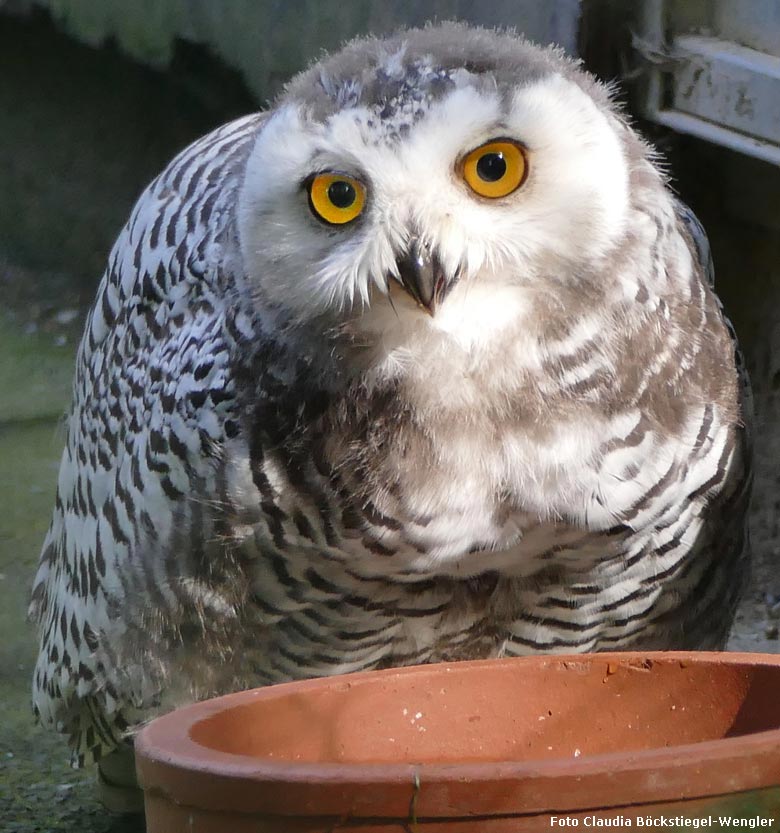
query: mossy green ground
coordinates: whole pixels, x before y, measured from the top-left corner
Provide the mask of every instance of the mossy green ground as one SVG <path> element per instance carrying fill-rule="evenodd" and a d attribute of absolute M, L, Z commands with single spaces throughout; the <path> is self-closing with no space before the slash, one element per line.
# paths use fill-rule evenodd
<path fill-rule="evenodd" d="M 140 820 L 112 817 L 97 803 L 93 773 L 71 770 L 62 738 L 35 725 L 30 708 L 29 685 L 35 654 L 35 636 L 26 615 L 30 587 L 52 505 L 58 465 L 63 443 L 62 417 L 69 399 L 76 340 L 72 333 L 45 331 L 25 332 L 24 319 L 4 311 L 0 315 L 0 531 L 0 700 L 3 706 L 0 727 L 0 828 L 6 833 L 72 831 L 82 833 L 136 833 L 142 829 Z"/>

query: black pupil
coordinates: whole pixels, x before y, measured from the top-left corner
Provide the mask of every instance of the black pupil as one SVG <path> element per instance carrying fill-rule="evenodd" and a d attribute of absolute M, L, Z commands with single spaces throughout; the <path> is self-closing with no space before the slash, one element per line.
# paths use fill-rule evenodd
<path fill-rule="evenodd" d="M 506 174 L 507 166 L 502 152 L 491 152 L 483 155 L 479 160 L 476 167 L 477 173 L 482 180 L 488 182 L 495 182 L 499 180 Z"/>
<path fill-rule="evenodd" d="M 332 183 L 328 188 L 327 193 L 328 197 L 332 204 L 338 208 L 344 209 L 349 207 L 355 202 L 356 196 L 355 188 L 349 183 L 343 180 L 339 180 Z"/>

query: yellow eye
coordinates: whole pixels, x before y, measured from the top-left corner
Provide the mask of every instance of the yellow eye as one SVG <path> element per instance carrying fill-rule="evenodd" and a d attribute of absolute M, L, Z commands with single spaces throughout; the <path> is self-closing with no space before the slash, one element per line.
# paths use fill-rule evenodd
<path fill-rule="evenodd" d="M 350 222 L 359 216 L 365 206 L 365 188 L 360 182 L 353 178 L 342 174 L 335 174 L 323 173 L 315 176 L 311 181 L 308 188 L 310 206 L 315 215 L 329 224 L 342 225 Z"/>
<path fill-rule="evenodd" d="M 465 158 L 462 164 L 463 177 L 471 189 L 480 196 L 491 198 L 499 198 L 510 194 L 522 185 L 526 177 L 528 167 L 524 149 L 520 145 L 508 140 L 496 140 L 487 143 L 470 152 Z"/>

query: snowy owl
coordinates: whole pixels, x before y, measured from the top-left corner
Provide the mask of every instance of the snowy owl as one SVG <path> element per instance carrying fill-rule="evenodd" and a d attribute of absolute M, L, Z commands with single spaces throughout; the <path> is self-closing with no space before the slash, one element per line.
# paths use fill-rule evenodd
<path fill-rule="evenodd" d="M 34 585 L 32 609 L 39 626 L 40 652 L 32 686 L 36 716 L 69 737 L 76 762 L 91 761 L 125 745 L 139 721 L 189 700 L 278 681 L 401 665 L 535 653 L 643 649 L 713 649 L 724 645 L 747 566 L 746 515 L 750 478 L 745 379 L 732 334 L 713 291 L 707 241 L 693 215 L 673 196 L 649 149 L 613 102 L 608 88 L 555 48 L 540 48 L 512 34 L 451 23 L 353 42 L 293 79 L 268 111 L 224 125 L 185 150 L 146 188 L 113 249 L 81 342 L 55 508 Z"/>

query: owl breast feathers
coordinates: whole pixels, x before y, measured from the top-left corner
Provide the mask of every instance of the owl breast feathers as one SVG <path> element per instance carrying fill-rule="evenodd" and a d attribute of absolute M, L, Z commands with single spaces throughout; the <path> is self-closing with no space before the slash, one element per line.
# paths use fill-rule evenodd
<path fill-rule="evenodd" d="M 745 515 L 749 489 L 745 378 L 712 285 L 707 241 L 693 215 L 672 196 L 648 147 L 630 127 L 604 87 L 556 49 L 541 49 L 513 35 L 448 24 L 350 44 L 292 80 L 270 111 L 222 126 L 181 153 L 142 195 L 112 252 L 82 339 L 55 508 L 32 594 L 41 645 L 32 690 L 38 718 L 68 735 L 77 761 L 95 758 L 118 746 L 138 722 L 193 698 L 296 678 L 407 664 L 543 652 L 722 647 L 746 570 Z"/>

